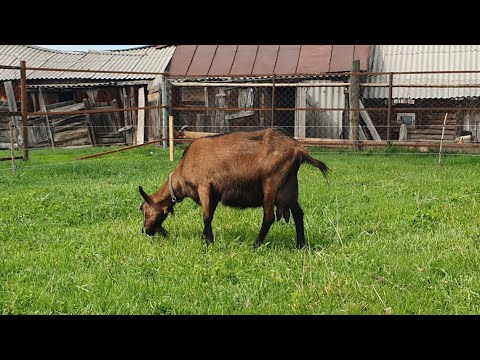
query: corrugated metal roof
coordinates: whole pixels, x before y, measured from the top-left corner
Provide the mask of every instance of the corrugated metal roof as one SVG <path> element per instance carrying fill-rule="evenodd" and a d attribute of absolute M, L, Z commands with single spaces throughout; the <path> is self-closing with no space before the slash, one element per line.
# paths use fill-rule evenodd
<path fill-rule="evenodd" d="M 480 70 L 480 45 L 374 45 L 371 50 L 371 72 L 434 71 L 457 71 Z M 397 84 L 480 84 L 480 73 L 472 73 L 420 74 L 408 74 L 394 75 L 393 82 Z M 418 99 L 425 98 L 449 98 L 472 97 L 480 96 L 480 88 L 423 88 L 393 87 L 393 97 Z M 364 96 L 368 98 L 388 98 L 388 88 L 372 87 L 374 88 L 366 88 Z M 387 82 L 386 76 L 370 76 L 368 82 Z"/>
<path fill-rule="evenodd" d="M 170 72 L 172 76 L 209 76 L 248 75 L 268 75 L 272 74 L 281 75 L 307 73 L 342 72 L 351 70 L 351 64 L 354 59 L 359 59 L 361 63 L 361 70 L 368 70 L 370 51 L 370 45 L 178 45 L 173 56 Z"/>
<path fill-rule="evenodd" d="M 164 72 L 174 53 L 175 47 L 171 46 L 159 48 L 152 46 L 136 48 L 127 50 L 105 51 L 91 51 L 85 52 L 52 50 L 30 45 L 0 45 L 0 65 L 19 66 L 20 60 L 25 60 L 28 67 L 33 67 L 100 70 L 108 71 Z M 27 71 L 27 80 L 55 80 L 78 79 L 113 80 L 152 80 L 156 75 L 125 74 L 90 73 L 46 71 Z M 0 81 L 19 79 L 20 75 L 19 70 L 6 70 L 0 69 Z"/>

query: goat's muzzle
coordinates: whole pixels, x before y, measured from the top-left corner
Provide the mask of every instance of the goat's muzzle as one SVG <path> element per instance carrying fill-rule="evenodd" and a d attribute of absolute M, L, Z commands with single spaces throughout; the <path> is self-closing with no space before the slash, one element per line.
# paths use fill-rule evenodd
<path fill-rule="evenodd" d="M 167 237 L 168 236 L 168 232 L 162 227 L 158 227 L 153 229 L 147 230 L 144 228 L 142 228 L 141 232 L 144 233 L 149 236 L 154 236 L 157 232 L 161 234 L 163 237 Z"/>

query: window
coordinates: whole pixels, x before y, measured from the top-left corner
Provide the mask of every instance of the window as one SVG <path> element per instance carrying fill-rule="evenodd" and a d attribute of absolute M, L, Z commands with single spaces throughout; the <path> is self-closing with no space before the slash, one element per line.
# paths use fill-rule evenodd
<path fill-rule="evenodd" d="M 415 126 L 415 113 L 397 113 L 397 122 L 401 124 L 404 124 L 408 126 Z"/>

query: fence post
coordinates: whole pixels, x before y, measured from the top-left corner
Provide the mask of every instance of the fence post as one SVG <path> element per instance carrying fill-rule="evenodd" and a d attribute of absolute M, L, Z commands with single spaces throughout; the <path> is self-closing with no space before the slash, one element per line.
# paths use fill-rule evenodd
<path fill-rule="evenodd" d="M 169 145 L 170 161 L 173 161 L 174 159 L 174 140 L 173 121 L 173 116 L 169 116 Z"/>
<path fill-rule="evenodd" d="M 165 150 L 167 146 L 167 139 L 166 141 L 167 133 L 167 125 L 168 111 L 166 107 L 167 103 L 167 80 L 166 76 L 162 75 L 161 76 L 161 105 L 165 107 L 162 108 L 162 139 L 164 139 L 162 142 L 162 148 Z"/>
<path fill-rule="evenodd" d="M 29 144 L 28 140 L 27 111 L 27 100 L 26 77 L 26 63 L 25 59 L 20 61 L 21 85 L 21 102 L 22 124 L 23 150 L 23 159 L 24 161 L 28 160 L 28 148 Z"/>
<path fill-rule="evenodd" d="M 388 104 L 387 125 L 387 131 L 386 140 L 388 141 L 390 140 L 391 132 L 391 124 L 392 108 L 392 104 L 393 98 L 392 100 L 393 94 L 393 74 L 391 71 L 389 74 L 389 83 L 388 100 Z"/>
<path fill-rule="evenodd" d="M 360 78 L 359 74 L 360 68 L 360 60 L 353 60 L 350 81 L 349 104 L 350 102 L 350 117 L 351 139 L 354 143 L 359 140 L 359 124 L 360 92 Z M 356 73 L 355 75 L 352 73 Z"/>

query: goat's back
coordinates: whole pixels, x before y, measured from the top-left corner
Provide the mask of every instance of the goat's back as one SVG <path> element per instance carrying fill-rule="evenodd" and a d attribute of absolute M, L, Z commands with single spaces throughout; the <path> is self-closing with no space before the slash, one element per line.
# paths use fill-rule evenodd
<path fill-rule="evenodd" d="M 303 146 L 293 138 L 276 129 L 268 129 L 257 131 L 244 131 L 206 137 L 194 140 L 186 150 L 181 162 L 182 172 L 185 180 L 202 179 L 221 179 L 225 181 L 246 179 L 255 180 L 270 173 L 277 171 L 287 171 L 303 151 Z"/>

